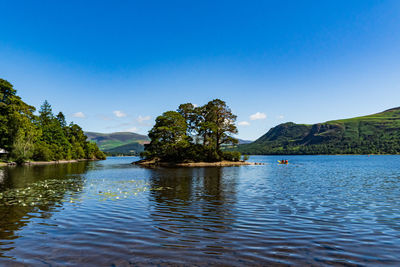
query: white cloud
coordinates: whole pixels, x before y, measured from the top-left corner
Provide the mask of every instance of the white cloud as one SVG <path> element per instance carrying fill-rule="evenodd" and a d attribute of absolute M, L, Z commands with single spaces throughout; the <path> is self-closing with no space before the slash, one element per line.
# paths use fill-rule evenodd
<path fill-rule="evenodd" d="M 136 127 L 133 127 L 126 129 L 126 131 L 131 132 L 137 132 L 138 130 L 138 128 Z"/>
<path fill-rule="evenodd" d="M 264 113 L 260 112 L 256 112 L 255 114 L 250 115 L 250 120 L 257 120 L 266 119 L 267 117 L 268 116 Z"/>
<path fill-rule="evenodd" d="M 128 116 L 123 112 L 118 110 L 115 111 L 113 111 L 114 115 L 119 118 Z"/>
<path fill-rule="evenodd" d="M 84 113 L 82 112 L 77 112 L 73 114 L 72 113 L 72 117 L 77 118 L 85 118 L 86 117 Z"/>
<path fill-rule="evenodd" d="M 250 124 L 250 123 L 246 121 L 242 121 L 237 124 L 240 126 L 249 126 Z"/>
<path fill-rule="evenodd" d="M 147 121 L 151 119 L 151 117 L 149 116 L 143 116 L 139 115 L 139 117 L 137 119 L 138 122 L 141 123 L 145 121 Z"/>
<path fill-rule="evenodd" d="M 280 115 L 276 117 L 278 118 L 276 119 L 280 119 L 280 120 L 284 119 L 284 115 Z"/>

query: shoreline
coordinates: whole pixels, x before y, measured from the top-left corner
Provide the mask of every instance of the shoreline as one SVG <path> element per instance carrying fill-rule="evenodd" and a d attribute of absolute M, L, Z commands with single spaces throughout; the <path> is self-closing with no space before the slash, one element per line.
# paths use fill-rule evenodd
<path fill-rule="evenodd" d="M 27 166 L 46 165 L 52 165 L 70 163 L 74 163 L 86 161 L 97 161 L 100 159 L 76 159 L 72 160 L 67 160 L 49 161 L 28 161 L 21 164 L 21 166 Z M 0 162 L 0 167 L 12 166 L 16 166 L 19 165 L 14 162 L 10 162 L 6 163 L 4 162 Z"/>
<path fill-rule="evenodd" d="M 86 161 L 98 161 L 98 159 L 76 159 L 72 160 L 67 160 L 49 161 L 31 161 L 25 162 L 21 165 L 25 166 L 40 165 L 63 164 L 68 163 L 74 163 Z"/>
<path fill-rule="evenodd" d="M 191 162 L 185 163 L 165 162 L 161 162 L 153 160 L 138 160 L 140 161 L 133 162 L 130 164 L 137 165 L 138 165 L 146 167 L 196 167 L 222 167 L 239 166 L 260 165 L 265 165 L 262 163 L 249 162 L 241 161 L 230 161 L 208 162 Z"/>

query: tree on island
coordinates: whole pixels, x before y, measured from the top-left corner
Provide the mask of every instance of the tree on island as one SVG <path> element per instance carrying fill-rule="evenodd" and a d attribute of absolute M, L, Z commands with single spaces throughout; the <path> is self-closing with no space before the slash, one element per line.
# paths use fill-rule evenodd
<path fill-rule="evenodd" d="M 60 111 L 57 116 L 54 116 L 51 106 L 46 100 L 39 110 L 39 116 L 34 115 L 35 108 L 22 101 L 20 97 L 16 95 L 16 91 L 10 82 L 0 78 L 0 148 L 8 151 L 9 156 L 7 160 L 10 160 L 22 163 L 29 160 L 48 161 L 52 160 L 89 159 L 105 159 L 104 153 L 100 151 L 96 144 L 89 142 L 82 129 L 77 125 L 72 123 L 67 125 L 64 114 Z"/>
<path fill-rule="evenodd" d="M 152 141 L 147 145 L 145 145 L 145 150 L 141 155 L 143 159 L 150 160 L 155 159 L 167 162 L 201 162 L 199 161 L 213 162 L 225 160 L 234 161 L 239 161 L 241 156 L 240 152 L 222 151 L 221 149 L 223 145 L 235 144 L 239 141 L 231 136 L 237 133 L 237 128 L 235 124 L 236 118 L 224 101 L 219 99 L 215 99 L 200 107 L 196 107 L 190 103 L 181 104 L 176 111 L 168 111 L 157 117 L 154 127 L 149 132 L 149 137 Z"/>

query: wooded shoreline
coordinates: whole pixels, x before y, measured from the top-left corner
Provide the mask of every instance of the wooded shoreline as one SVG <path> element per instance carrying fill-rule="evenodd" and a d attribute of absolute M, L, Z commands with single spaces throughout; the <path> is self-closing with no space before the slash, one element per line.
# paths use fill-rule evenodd
<path fill-rule="evenodd" d="M 74 163 L 86 161 L 97 161 L 102 159 L 75 159 L 73 160 L 67 160 L 49 161 L 28 161 L 21 164 L 23 166 L 44 165 L 61 164 L 70 163 Z M 4 162 L 0 162 L 0 167 L 9 166 L 17 166 L 18 164 L 14 162 L 7 162 L 9 163 Z"/>

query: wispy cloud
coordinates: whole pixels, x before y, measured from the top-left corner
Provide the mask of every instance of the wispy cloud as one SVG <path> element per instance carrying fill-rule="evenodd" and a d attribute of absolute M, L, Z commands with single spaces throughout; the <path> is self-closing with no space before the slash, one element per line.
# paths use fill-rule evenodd
<path fill-rule="evenodd" d="M 143 116 L 139 115 L 137 119 L 138 122 L 141 123 L 142 123 L 151 119 L 151 117 L 149 116 Z"/>
<path fill-rule="evenodd" d="M 237 124 L 240 126 L 249 126 L 250 124 L 250 123 L 246 121 L 242 121 Z"/>
<path fill-rule="evenodd" d="M 77 112 L 73 114 L 72 113 L 72 117 L 77 118 L 85 118 L 86 117 L 84 113 L 82 112 Z"/>
<path fill-rule="evenodd" d="M 122 112 L 123 111 L 115 110 L 117 111 L 113 111 L 113 113 L 116 117 L 121 118 L 122 117 L 126 117 L 127 116 L 126 113 Z"/>
<path fill-rule="evenodd" d="M 256 112 L 255 114 L 250 115 L 250 120 L 260 120 L 268 118 L 266 117 L 268 116 L 264 113 L 260 112 Z"/>
<path fill-rule="evenodd" d="M 281 115 L 277 116 L 277 119 L 281 120 L 284 119 L 284 115 Z"/>

